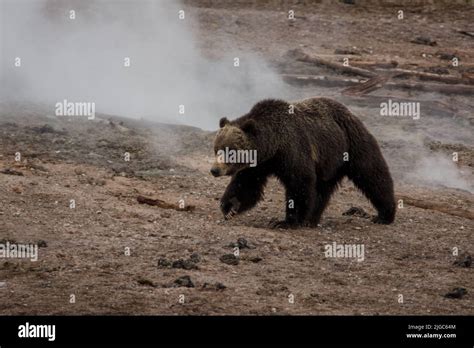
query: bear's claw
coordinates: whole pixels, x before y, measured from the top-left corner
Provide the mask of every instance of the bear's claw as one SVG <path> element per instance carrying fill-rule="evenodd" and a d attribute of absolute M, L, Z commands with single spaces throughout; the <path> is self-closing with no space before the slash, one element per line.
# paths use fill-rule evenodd
<path fill-rule="evenodd" d="M 229 220 L 238 213 L 237 212 L 234 208 L 231 208 L 229 212 L 226 214 L 224 214 L 224 216 L 225 220 Z"/>

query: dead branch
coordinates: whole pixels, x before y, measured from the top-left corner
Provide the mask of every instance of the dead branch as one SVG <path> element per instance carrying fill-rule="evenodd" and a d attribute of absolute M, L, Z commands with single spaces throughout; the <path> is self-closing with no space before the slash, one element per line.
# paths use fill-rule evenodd
<path fill-rule="evenodd" d="M 311 56 L 307 54 L 302 50 L 298 48 L 298 49 L 289 50 L 286 55 L 295 59 L 295 60 L 310 63 L 318 66 L 322 66 L 334 70 L 338 71 L 342 73 L 347 73 L 367 77 L 371 78 L 376 76 L 377 74 L 368 70 L 360 68 L 349 66 L 345 66 L 342 64 L 329 61 L 316 56 Z"/>
<path fill-rule="evenodd" d="M 365 69 L 392 69 L 396 68 L 399 64 L 397 61 L 393 60 L 389 62 L 379 62 L 359 61 L 353 61 L 351 62 L 351 66 Z"/>
<path fill-rule="evenodd" d="M 470 80 L 465 78 L 448 75 L 443 75 L 431 73 L 422 72 L 411 70 L 401 69 L 397 68 L 397 69 L 386 70 L 382 69 L 375 69 L 378 71 L 383 72 L 381 71 L 393 73 L 393 77 L 416 77 L 422 80 L 443 82 L 449 84 L 467 84 L 474 83 Z"/>
<path fill-rule="evenodd" d="M 404 203 L 424 209 L 437 211 L 451 215 L 469 219 L 474 221 L 474 210 L 458 208 L 454 208 L 447 204 L 435 203 L 431 201 L 427 201 L 419 199 L 415 199 L 404 195 L 397 195 L 398 199 L 402 199 Z"/>
<path fill-rule="evenodd" d="M 153 206 L 158 206 L 159 208 L 166 209 L 171 209 L 181 211 L 193 211 L 196 207 L 192 205 L 188 205 L 182 208 L 179 205 L 175 204 L 168 203 L 162 200 L 158 199 L 154 199 L 142 196 L 138 196 L 137 199 L 138 203 L 143 204 L 145 204 Z"/>
<path fill-rule="evenodd" d="M 374 76 L 374 78 L 367 81 L 363 81 L 358 79 L 347 79 L 323 76 L 282 74 L 281 76 L 286 82 L 300 84 L 302 85 L 311 84 L 328 87 L 345 87 L 356 86 L 359 88 L 354 88 L 354 95 L 361 94 L 365 94 L 378 88 L 385 88 L 389 90 L 415 90 L 427 92 L 433 92 L 445 94 L 474 95 L 474 86 L 461 84 L 459 85 L 448 85 L 436 83 L 422 83 L 409 81 L 405 82 L 386 82 L 393 76 Z M 349 90 L 346 94 L 351 94 Z M 365 83 L 367 85 L 359 85 Z"/>
<path fill-rule="evenodd" d="M 421 102 L 421 106 L 423 110 L 433 116 L 448 117 L 457 117 L 458 109 L 451 105 L 446 104 L 438 101 L 424 101 L 416 100 L 408 98 L 400 98 L 389 96 L 372 96 L 372 95 L 356 96 L 358 97 L 345 95 L 341 100 L 345 104 L 352 106 L 379 108 L 381 103 L 391 99 L 394 101 L 403 102 Z"/>
<path fill-rule="evenodd" d="M 474 37 L 474 32 L 467 31 L 463 30 L 458 30 L 458 32 L 464 35 L 471 36 L 469 37 Z"/>
<path fill-rule="evenodd" d="M 474 86 L 461 84 L 457 85 L 447 85 L 436 83 L 429 83 L 407 82 L 389 82 L 384 84 L 384 88 L 391 90 L 395 89 L 410 90 L 415 90 L 427 92 L 433 92 L 445 94 L 472 95 L 474 95 Z"/>
<path fill-rule="evenodd" d="M 280 74 L 285 82 L 290 83 L 301 85 L 305 85 L 310 84 L 327 87 L 339 87 L 354 86 L 359 85 L 362 81 L 358 79 L 354 79 L 334 77 L 327 76 L 313 75 L 308 75 L 286 74 Z"/>
<path fill-rule="evenodd" d="M 344 95 L 352 95 L 354 96 L 366 94 L 383 87 L 385 83 L 389 80 L 390 76 L 377 76 L 370 79 L 365 82 L 359 84 L 345 89 L 341 93 Z"/>

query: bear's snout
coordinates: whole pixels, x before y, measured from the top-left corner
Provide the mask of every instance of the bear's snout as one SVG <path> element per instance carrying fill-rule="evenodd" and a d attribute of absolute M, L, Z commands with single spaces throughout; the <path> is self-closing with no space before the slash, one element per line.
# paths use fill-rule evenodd
<path fill-rule="evenodd" d="M 215 167 L 212 167 L 210 171 L 211 174 L 215 177 L 221 176 L 220 169 Z"/>

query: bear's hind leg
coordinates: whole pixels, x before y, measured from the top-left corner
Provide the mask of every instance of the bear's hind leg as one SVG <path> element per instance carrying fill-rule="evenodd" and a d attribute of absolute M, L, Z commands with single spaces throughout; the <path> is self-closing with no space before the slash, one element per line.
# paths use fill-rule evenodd
<path fill-rule="evenodd" d="M 349 177 L 354 183 L 356 187 L 360 189 L 378 211 L 378 216 L 373 219 L 372 222 L 383 224 L 390 224 L 394 221 L 396 210 L 396 205 L 394 195 L 393 182 L 387 166 L 383 159 L 380 160 L 374 159 L 363 168 L 358 171 L 356 175 L 349 175 Z"/>

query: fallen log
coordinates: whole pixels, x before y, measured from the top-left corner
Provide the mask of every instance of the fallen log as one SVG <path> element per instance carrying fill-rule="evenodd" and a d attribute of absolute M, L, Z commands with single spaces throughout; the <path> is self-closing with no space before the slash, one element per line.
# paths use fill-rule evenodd
<path fill-rule="evenodd" d="M 466 114 L 460 113 L 459 109 L 452 105 L 433 100 L 423 100 L 407 98 L 402 98 L 390 96 L 372 96 L 374 95 L 352 96 L 345 95 L 340 98 L 336 98 L 337 100 L 350 107 L 356 106 L 366 108 L 381 109 L 381 103 L 386 103 L 390 99 L 393 101 L 406 103 L 407 102 L 420 102 L 420 109 L 422 112 L 421 117 L 444 117 L 449 118 L 466 126 L 474 126 L 474 119 L 470 119 Z"/>
<path fill-rule="evenodd" d="M 368 80 L 350 79 L 339 78 L 315 75 L 303 75 L 281 74 L 282 78 L 287 82 L 301 84 L 303 85 L 308 84 L 330 87 L 347 87 L 359 85 L 364 83 L 368 84 L 358 88 L 363 92 L 366 88 L 365 94 L 378 88 L 385 88 L 389 90 L 416 90 L 426 92 L 434 92 L 444 94 L 474 95 L 474 86 L 461 84 L 459 85 L 448 85 L 436 83 L 402 82 L 385 82 L 392 76 L 381 76 L 378 80 L 376 75 L 372 81 Z"/>
<path fill-rule="evenodd" d="M 317 56 L 310 56 L 300 49 L 294 49 L 288 51 L 286 55 L 298 61 L 309 63 L 319 66 L 321 66 L 344 73 L 352 74 L 370 78 L 376 77 L 380 74 L 395 77 L 416 77 L 422 80 L 443 82 L 449 84 L 473 84 L 473 80 L 451 75 L 444 75 L 397 68 L 392 69 L 398 65 L 398 62 L 394 61 L 387 63 L 372 63 L 354 62 L 349 66 L 334 62 L 329 61 Z M 375 68 L 376 72 L 361 67 L 364 66 Z"/>
<path fill-rule="evenodd" d="M 392 69 L 396 68 L 400 64 L 396 61 L 393 60 L 389 62 L 379 62 L 359 61 L 354 61 L 350 62 L 351 66 L 365 69 Z"/>
<path fill-rule="evenodd" d="M 437 211 L 451 215 L 469 219 L 474 221 L 474 210 L 458 208 L 454 208 L 447 204 L 435 203 L 431 201 L 427 201 L 419 199 L 415 199 L 404 195 L 397 195 L 397 199 L 402 199 L 404 203 L 424 209 Z"/>
<path fill-rule="evenodd" d="M 364 80 L 335 77 L 316 75 L 309 75 L 287 74 L 281 74 L 282 79 L 286 82 L 301 85 L 305 85 L 309 84 L 321 86 L 326 87 L 338 87 L 355 86 L 360 84 Z"/>
<path fill-rule="evenodd" d="M 438 101 L 426 101 L 415 99 L 394 97 L 390 96 L 374 96 L 370 95 L 358 96 L 351 96 L 345 95 L 339 100 L 349 106 L 356 106 L 370 108 L 380 108 L 381 103 L 386 103 L 390 98 L 392 101 L 403 102 L 420 102 L 422 110 L 427 113 L 434 116 L 456 118 L 458 110 L 454 107 L 443 103 Z"/>
<path fill-rule="evenodd" d="M 447 85 L 436 83 L 429 83 L 407 82 L 389 82 L 385 83 L 383 87 L 390 90 L 396 89 L 409 90 L 415 90 L 427 92 L 434 92 L 444 94 L 472 95 L 474 95 L 474 86 L 461 84 L 457 85 Z"/>
<path fill-rule="evenodd" d="M 471 36 L 469 37 L 474 37 L 474 32 L 472 31 L 458 30 L 458 32 L 464 35 Z"/>
<path fill-rule="evenodd" d="M 289 50 L 286 55 L 296 60 L 313 64 L 318 66 L 322 66 L 343 73 L 347 73 L 361 76 L 371 78 L 376 76 L 377 74 L 371 71 L 365 69 L 349 66 L 344 66 L 343 64 L 332 62 L 316 56 L 311 56 L 307 54 L 302 50 L 298 48 L 298 49 Z"/>
<path fill-rule="evenodd" d="M 422 80 L 431 81 L 436 81 L 445 83 L 450 84 L 470 84 L 473 82 L 470 80 L 465 78 L 448 75 L 443 75 L 431 73 L 422 72 L 397 68 L 389 70 L 383 69 L 376 69 L 377 71 L 382 72 L 389 73 L 393 73 L 392 77 L 416 77 Z"/>
<path fill-rule="evenodd" d="M 25 175 L 21 172 L 10 168 L 5 168 L 0 171 L 0 173 L 4 174 L 9 175 L 23 176 Z"/>
<path fill-rule="evenodd" d="M 151 205 L 152 206 L 158 206 L 159 208 L 166 209 L 171 209 L 179 211 L 193 211 L 196 207 L 192 205 L 187 205 L 183 207 L 181 207 L 177 204 L 168 203 L 164 201 L 159 199 L 155 199 L 142 196 L 138 196 L 137 199 L 138 203 L 143 204 Z"/>
<path fill-rule="evenodd" d="M 345 89 L 341 93 L 344 95 L 354 95 L 354 96 L 366 94 L 378 89 L 382 88 L 386 82 L 390 79 L 390 76 L 377 76 L 370 79 L 365 82 L 359 84 Z"/>

